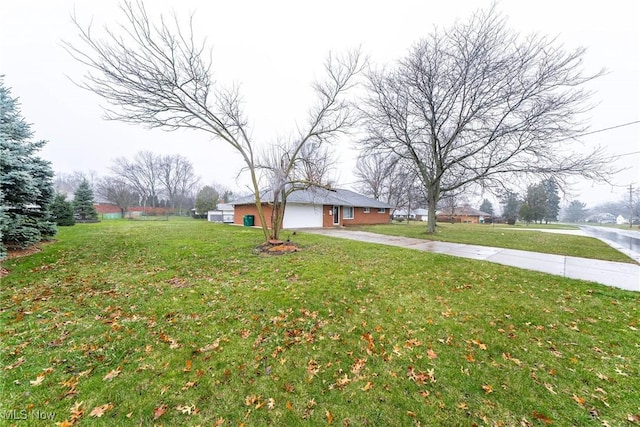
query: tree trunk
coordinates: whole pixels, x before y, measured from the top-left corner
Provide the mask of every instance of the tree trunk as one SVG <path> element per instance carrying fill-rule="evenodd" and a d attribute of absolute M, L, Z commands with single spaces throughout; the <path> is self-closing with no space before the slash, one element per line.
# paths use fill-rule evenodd
<path fill-rule="evenodd" d="M 438 199 L 437 194 L 438 196 L 438 191 L 434 189 L 430 188 L 427 192 L 428 214 L 427 233 L 431 234 L 435 233 L 436 223 L 436 212 Z"/>

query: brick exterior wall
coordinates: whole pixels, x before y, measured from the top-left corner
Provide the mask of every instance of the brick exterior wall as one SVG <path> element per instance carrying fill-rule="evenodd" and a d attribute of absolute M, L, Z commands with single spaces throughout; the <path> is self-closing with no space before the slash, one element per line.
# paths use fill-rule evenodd
<path fill-rule="evenodd" d="M 356 207 L 354 210 L 354 219 L 342 219 L 342 225 L 346 226 L 355 225 L 383 224 L 390 223 L 390 214 L 389 209 L 384 209 L 384 213 L 380 213 L 377 208 L 370 208 L 369 213 L 364 213 L 364 208 Z M 341 209 L 341 214 L 343 214 L 343 209 Z"/>
<path fill-rule="evenodd" d="M 252 204 L 253 205 L 234 205 L 234 224 L 244 225 L 244 215 L 254 215 L 254 226 L 262 226 L 259 216 L 258 216 L 256 207 Z M 269 205 L 263 204 L 262 207 L 266 222 L 271 220 L 272 207 Z"/>
<path fill-rule="evenodd" d="M 384 213 L 380 213 L 377 208 L 370 208 L 369 213 L 365 213 L 363 208 L 360 207 L 354 208 L 354 219 L 344 219 L 344 210 L 342 206 L 340 208 L 340 224 L 336 225 L 333 224 L 333 214 L 332 212 L 333 206 L 329 205 L 325 205 L 322 209 L 323 227 L 328 228 L 336 226 L 364 225 L 373 224 L 385 224 L 390 222 L 390 213 L 389 209 L 385 209 Z M 234 210 L 234 224 L 243 225 L 244 221 L 243 219 L 245 215 L 255 215 L 254 226 L 261 226 L 256 209 L 254 205 L 235 205 Z M 263 205 L 263 211 L 267 222 L 270 219 L 272 210 L 271 206 L 267 205 Z"/>
<path fill-rule="evenodd" d="M 333 221 L 333 206 L 329 205 L 325 205 L 323 208 L 323 227 L 328 228 L 336 226 L 345 226 L 377 224 L 385 224 L 390 222 L 390 214 L 389 209 L 385 209 L 385 213 L 380 213 L 377 208 L 370 208 L 369 213 L 364 212 L 365 208 L 359 207 L 354 208 L 354 215 L 353 219 L 344 219 L 344 207 L 340 206 L 340 224 L 334 225 Z"/>

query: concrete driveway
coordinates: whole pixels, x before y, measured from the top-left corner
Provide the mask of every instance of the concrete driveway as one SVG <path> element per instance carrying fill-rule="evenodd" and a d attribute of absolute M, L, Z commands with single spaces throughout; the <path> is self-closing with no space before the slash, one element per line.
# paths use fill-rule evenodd
<path fill-rule="evenodd" d="M 391 236 L 355 230 L 334 228 L 324 228 L 322 229 L 306 229 L 298 231 L 333 237 L 394 246 L 480 260 L 557 275 L 569 278 L 591 281 L 609 286 L 632 291 L 640 291 L 640 265 L 605 261 L 558 255 L 482 246 L 432 241 L 396 236 Z"/>

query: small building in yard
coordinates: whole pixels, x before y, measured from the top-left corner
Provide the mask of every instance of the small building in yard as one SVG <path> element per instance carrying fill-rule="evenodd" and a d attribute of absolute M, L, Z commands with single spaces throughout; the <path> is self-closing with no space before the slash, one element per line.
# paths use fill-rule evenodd
<path fill-rule="evenodd" d="M 288 196 L 283 223 L 283 228 L 287 229 L 300 228 L 325 228 L 354 225 L 383 224 L 390 222 L 390 205 L 367 197 L 349 190 L 337 189 L 311 188 L 304 190 L 295 191 Z M 230 203 L 234 208 L 234 224 L 244 225 L 244 219 L 246 215 L 254 215 L 254 226 L 261 226 L 260 220 L 257 214 L 254 195 Z M 265 219 L 269 222 L 272 212 L 272 204 L 263 202 L 262 206 Z"/>
<path fill-rule="evenodd" d="M 233 205 L 225 203 L 221 203 L 217 205 L 217 209 L 215 210 L 208 211 L 207 216 L 207 220 L 211 222 L 224 223 L 234 223 L 234 209 Z"/>
<path fill-rule="evenodd" d="M 437 222 L 464 223 L 471 223 L 475 224 L 484 223 L 492 223 L 492 216 L 491 214 L 472 208 L 470 205 L 466 204 L 464 206 L 455 208 L 453 212 L 441 211 L 437 213 Z"/>
<path fill-rule="evenodd" d="M 399 209 L 394 211 L 393 215 L 393 219 L 401 220 L 405 220 L 409 219 L 410 220 L 428 222 L 428 213 L 427 209 L 416 208 L 418 209 L 412 209 L 408 214 L 406 209 Z"/>

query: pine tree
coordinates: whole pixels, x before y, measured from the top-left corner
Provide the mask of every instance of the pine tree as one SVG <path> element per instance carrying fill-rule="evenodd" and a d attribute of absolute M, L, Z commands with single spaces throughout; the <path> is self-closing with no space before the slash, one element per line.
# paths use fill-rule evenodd
<path fill-rule="evenodd" d="M 500 197 L 500 202 L 502 206 L 502 214 L 503 218 L 507 220 L 511 224 L 515 224 L 515 222 L 518 217 L 521 202 L 517 193 L 508 190 Z"/>
<path fill-rule="evenodd" d="M 38 151 L 45 145 L 46 141 L 33 141 L 30 126 L 21 115 L 17 99 L 11 97 L 10 89 L 4 87 L 4 80 L 0 75 L 0 189 L 2 206 L 0 214 L 0 235 L 1 239 L 0 258 L 6 256 L 5 247 L 25 248 L 42 240 L 50 239 L 57 231 L 50 212 L 54 191 L 52 182 L 53 174 L 50 163 L 37 156 Z"/>
<path fill-rule="evenodd" d="M 482 203 L 479 209 L 481 211 L 489 214 L 493 216 L 494 212 L 493 205 L 490 200 L 489 200 L 485 198 Z"/>
<path fill-rule="evenodd" d="M 62 193 L 57 193 L 52 206 L 52 215 L 58 226 L 70 226 L 75 225 L 74 211 L 72 203 L 66 201 L 66 195 Z"/>
<path fill-rule="evenodd" d="M 73 206 L 74 214 L 82 221 L 95 221 L 98 219 L 98 215 L 94 205 L 94 193 L 86 179 L 81 182 L 74 194 Z"/>
<path fill-rule="evenodd" d="M 546 191 L 547 195 L 547 199 L 546 210 L 544 219 L 547 224 L 549 221 L 554 222 L 558 222 L 558 217 L 560 210 L 560 199 L 558 186 L 555 180 L 552 177 L 551 179 L 542 180 L 542 184 Z"/>
<path fill-rule="evenodd" d="M 532 185 L 527 188 L 527 193 L 522 203 L 519 211 L 521 219 L 527 223 L 539 221 L 542 222 L 547 212 L 547 207 L 548 199 L 546 189 L 543 183 Z"/>

